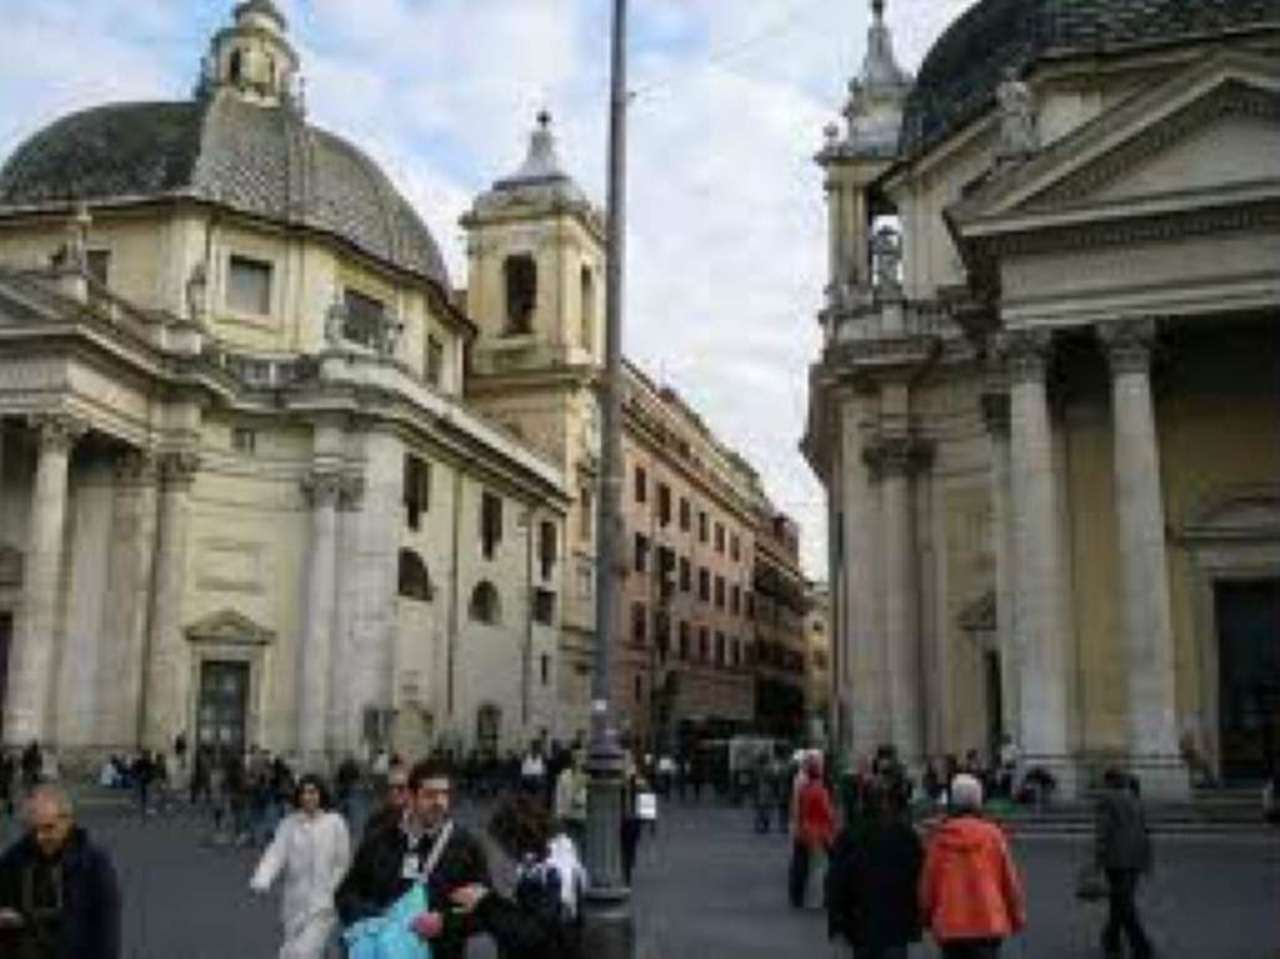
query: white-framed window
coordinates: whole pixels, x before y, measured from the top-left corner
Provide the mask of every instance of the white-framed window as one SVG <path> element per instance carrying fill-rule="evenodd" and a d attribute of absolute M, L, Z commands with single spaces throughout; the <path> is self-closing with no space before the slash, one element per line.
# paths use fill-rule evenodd
<path fill-rule="evenodd" d="M 238 313 L 260 316 L 268 316 L 272 313 L 271 304 L 273 266 L 270 262 L 234 254 L 229 257 L 226 294 L 226 302 L 229 309 Z"/>

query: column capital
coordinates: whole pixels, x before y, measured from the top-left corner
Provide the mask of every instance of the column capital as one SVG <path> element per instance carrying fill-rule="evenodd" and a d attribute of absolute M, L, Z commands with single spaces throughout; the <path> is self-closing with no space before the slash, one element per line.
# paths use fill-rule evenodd
<path fill-rule="evenodd" d="M 112 465 L 118 485 L 131 487 L 156 485 L 160 472 L 159 458 L 150 450 L 130 450 L 116 459 Z"/>
<path fill-rule="evenodd" d="M 28 424 L 37 435 L 37 441 L 41 451 L 52 451 L 69 452 L 89 428 L 84 420 L 64 412 L 48 412 L 29 415 Z"/>
<path fill-rule="evenodd" d="M 910 476 L 928 469 L 932 464 L 935 452 L 933 442 L 911 435 L 878 436 L 863 452 L 863 460 L 869 468 L 874 480 L 895 476 Z"/>
<path fill-rule="evenodd" d="M 301 485 L 303 493 L 312 507 L 318 509 L 335 507 L 342 492 L 343 477 L 338 473 L 327 471 L 313 471 L 302 478 Z"/>
<path fill-rule="evenodd" d="M 1095 329 L 1098 337 L 1107 353 L 1113 376 L 1128 373 L 1145 373 L 1149 371 L 1152 352 L 1155 344 L 1157 325 L 1153 318 L 1143 318 L 1097 324 Z"/>
<path fill-rule="evenodd" d="M 159 459 L 160 475 L 165 488 L 189 488 L 192 484 L 201 464 L 198 454 L 192 450 L 181 450 L 163 453 Z"/>
<path fill-rule="evenodd" d="M 1043 382 L 1046 376 L 1048 364 L 1052 354 L 1052 331 L 1045 329 L 1021 329 L 1004 331 L 997 339 L 997 348 L 1011 385 L 1032 382 Z"/>
<path fill-rule="evenodd" d="M 360 474 L 349 473 L 340 475 L 338 486 L 339 507 L 346 511 L 354 511 L 359 509 L 362 504 L 366 486 L 364 476 Z"/>

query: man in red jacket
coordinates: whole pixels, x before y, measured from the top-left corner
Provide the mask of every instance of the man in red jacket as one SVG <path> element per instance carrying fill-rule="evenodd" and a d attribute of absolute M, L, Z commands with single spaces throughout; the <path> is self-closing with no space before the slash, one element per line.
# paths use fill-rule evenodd
<path fill-rule="evenodd" d="M 830 794 L 823 781 L 820 755 L 809 754 L 806 758 L 803 770 L 803 780 L 795 796 L 793 851 L 789 877 L 789 895 L 793 908 L 803 908 L 808 885 L 811 861 L 814 854 L 826 854 L 833 844 L 835 831 L 834 811 Z"/>
<path fill-rule="evenodd" d="M 981 784 L 973 776 L 961 774 L 952 781 L 950 795 L 952 814 L 930 837 L 920 884 L 921 917 L 942 949 L 943 959 L 996 959 L 1003 940 L 1021 930 L 1025 924 L 1025 905 L 1020 881 L 1001 828 L 979 816 L 983 801 Z"/>

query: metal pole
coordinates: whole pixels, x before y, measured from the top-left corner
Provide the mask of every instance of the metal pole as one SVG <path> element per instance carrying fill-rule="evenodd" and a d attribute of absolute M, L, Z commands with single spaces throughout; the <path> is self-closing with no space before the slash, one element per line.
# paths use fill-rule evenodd
<path fill-rule="evenodd" d="M 621 501 L 623 478 L 621 430 L 623 272 L 625 255 L 626 63 L 626 0 L 613 0 L 612 64 L 608 166 L 606 261 L 606 359 L 599 392 L 602 427 L 601 473 L 602 487 L 598 505 L 596 585 L 596 631 L 591 711 L 591 739 L 587 769 L 589 777 L 587 838 L 585 856 L 589 882 L 584 909 L 584 955 L 606 959 L 625 959 L 635 953 L 629 891 L 623 881 L 621 865 L 621 827 L 625 787 L 625 756 L 618 742 L 611 711 L 611 666 L 614 630 L 617 626 L 622 533 Z"/>

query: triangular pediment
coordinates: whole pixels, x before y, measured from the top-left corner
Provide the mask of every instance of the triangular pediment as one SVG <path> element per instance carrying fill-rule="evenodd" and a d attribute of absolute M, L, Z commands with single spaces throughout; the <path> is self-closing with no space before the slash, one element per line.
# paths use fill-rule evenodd
<path fill-rule="evenodd" d="M 947 212 L 961 234 L 976 235 L 1008 228 L 1022 230 L 1080 218 L 1085 214 L 1127 216 L 1226 201 L 1280 197 L 1280 67 L 1275 62 L 1239 53 L 1224 53 L 1200 62 L 1160 85 L 1129 98 L 1045 149 L 1041 154 L 1016 168 L 1003 171 Z"/>
<path fill-rule="evenodd" d="M 234 610 L 228 609 L 207 615 L 186 628 L 185 633 L 188 639 L 193 642 L 241 645 L 266 645 L 275 641 L 276 633 Z"/>

